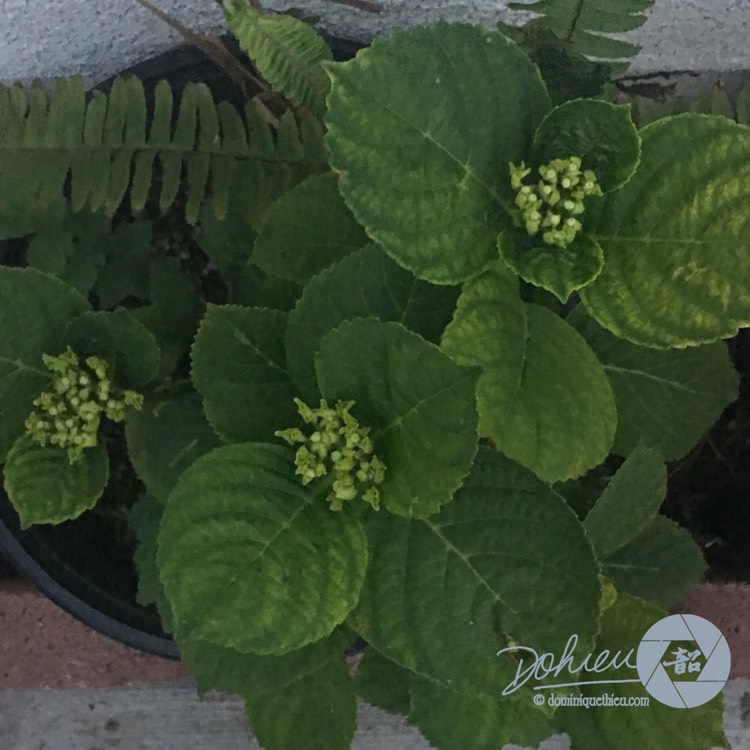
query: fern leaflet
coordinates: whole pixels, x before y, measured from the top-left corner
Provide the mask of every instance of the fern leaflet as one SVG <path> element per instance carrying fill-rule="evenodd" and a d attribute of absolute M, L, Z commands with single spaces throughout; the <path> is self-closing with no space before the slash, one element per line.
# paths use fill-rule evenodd
<path fill-rule="evenodd" d="M 587 56 L 609 60 L 634 56 L 640 49 L 637 45 L 607 36 L 609 34 L 626 32 L 639 27 L 645 22 L 646 16 L 642 13 L 653 5 L 653 0 L 526 0 L 509 3 L 508 7 L 514 10 L 532 11 L 542 15 L 526 24 L 524 28 L 530 32 L 539 28 L 549 30 L 560 39 L 571 43 L 574 50 Z"/>
<path fill-rule="evenodd" d="M 143 86 L 137 78 L 117 78 L 108 95 L 95 90 L 88 99 L 81 78 L 56 80 L 49 94 L 39 87 L 24 89 L 18 86 L 0 88 L 0 237 L 18 236 L 38 229 L 42 214 L 56 214 L 68 195 L 74 212 L 85 208 L 113 215 L 127 194 L 134 214 L 142 210 L 152 192 L 152 185 L 158 185 L 158 205 L 163 212 L 174 203 L 180 191 L 184 191 L 186 219 L 193 224 L 208 196 L 218 217 L 224 216 L 234 173 L 252 173 L 255 179 L 287 180 L 295 183 L 310 173 L 326 169 L 321 125 L 311 117 L 296 118 L 290 110 L 282 117 L 276 132 L 249 103 L 242 114 L 226 102 L 215 103 L 209 89 L 203 84 L 189 84 L 184 90 L 177 108 L 170 86 L 162 80 L 156 88 L 152 111 L 149 117 Z"/>
<path fill-rule="evenodd" d="M 268 15 L 240 0 L 224 0 L 223 4 L 229 25 L 244 52 L 249 55 L 261 76 L 276 90 L 284 94 L 294 106 L 306 105 L 319 114 L 323 113 L 325 106 L 325 97 L 329 88 L 329 79 L 320 63 L 332 59 L 332 53 L 325 41 L 307 23 L 287 14 Z"/>

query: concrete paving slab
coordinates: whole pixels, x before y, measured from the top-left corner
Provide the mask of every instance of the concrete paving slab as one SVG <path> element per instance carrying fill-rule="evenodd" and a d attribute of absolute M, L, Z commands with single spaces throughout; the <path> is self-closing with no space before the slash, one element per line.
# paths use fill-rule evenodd
<path fill-rule="evenodd" d="M 115 689 L 102 691 L 66 690 L 41 691 L 17 690 L 0 691 L 0 715 L 20 714 L 22 718 L 11 743 L 3 746 L 11 750 L 205 750 L 260 750 L 260 746 L 249 732 L 241 701 L 224 696 L 209 696 L 200 700 L 192 688 L 176 686 L 125 690 Z M 401 720 L 364 705 L 360 707 L 359 731 L 352 750 L 429 750 L 430 746 Z M 304 737 L 300 736 L 300 747 L 304 747 Z"/>
<path fill-rule="evenodd" d="M 260 746 L 248 730 L 241 701 L 219 694 L 212 694 L 200 699 L 189 681 L 178 684 L 131 689 L 87 690 L 36 690 L 10 689 L 0 690 L 0 734 L 3 750 L 260 750 Z M 430 746 L 417 731 L 400 719 L 365 704 L 360 704 L 357 734 L 351 750 L 430 750 Z M 750 680 L 734 680 L 726 686 L 726 727 L 732 750 L 750 750 Z M 542 744 L 539 750 L 569 750 L 567 737 L 556 736 Z M 300 736 L 300 747 L 304 749 L 304 737 Z M 509 745 L 503 750 L 521 750 Z"/>
<path fill-rule="evenodd" d="M 87 629 L 22 581 L 7 581 L 0 584 L 0 750 L 260 750 L 247 727 L 241 701 L 215 693 L 200 700 L 182 665 L 136 652 Z M 743 584 L 699 584 L 672 611 L 702 615 L 716 624 L 728 638 L 732 655 L 732 678 L 750 678 L 750 586 Z M 430 745 L 402 720 L 363 704 L 359 712 L 359 730 L 352 750 L 429 750 Z M 726 730 L 733 750 L 750 750 L 750 679 L 733 679 L 726 688 Z M 566 737 L 556 737 L 543 744 L 539 750 L 570 750 Z M 300 737 L 300 749 L 304 750 L 304 738 Z"/>

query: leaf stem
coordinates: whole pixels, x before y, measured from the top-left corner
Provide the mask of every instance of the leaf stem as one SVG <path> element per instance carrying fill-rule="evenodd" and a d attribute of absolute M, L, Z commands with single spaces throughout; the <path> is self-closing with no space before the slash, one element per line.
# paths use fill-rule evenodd
<path fill-rule="evenodd" d="M 176 31 L 190 43 L 199 49 L 224 70 L 235 82 L 247 99 L 252 99 L 248 94 L 247 85 L 248 81 L 265 92 L 271 91 L 268 84 L 254 75 L 231 54 L 220 41 L 213 37 L 197 34 L 147 0 L 135 0 L 142 6 Z M 263 118 L 277 129 L 280 121 L 261 101 L 253 98 L 253 103 L 258 109 Z"/>
<path fill-rule="evenodd" d="M 577 0 L 572 21 L 569 29 L 566 35 L 565 40 L 566 42 L 570 42 L 577 25 L 583 8 L 584 0 Z"/>

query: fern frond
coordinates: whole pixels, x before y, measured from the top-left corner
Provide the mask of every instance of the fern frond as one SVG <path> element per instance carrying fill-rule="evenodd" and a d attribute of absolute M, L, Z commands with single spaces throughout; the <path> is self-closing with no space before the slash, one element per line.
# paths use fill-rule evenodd
<path fill-rule="evenodd" d="M 128 194 L 132 211 L 142 211 L 156 183 L 159 208 L 169 209 L 180 193 L 185 196 L 187 221 L 194 223 L 204 202 L 210 199 L 218 216 L 224 214 L 233 173 L 244 169 L 261 179 L 266 174 L 278 181 L 278 172 L 295 173 L 298 179 L 327 167 L 321 125 L 311 117 L 297 119 L 288 111 L 275 132 L 251 103 L 242 114 L 227 102 L 215 103 L 207 86 L 193 83 L 185 88 L 177 107 L 169 84 L 161 81 L 156 87 L 152 114 L 148 112 L 143 86 L 137 78 L 117 78 L 109 94 L 94 92 L 88 100 L 82 79 L 58 79 L 49 94 L 40 88 L 0 87 L 0 236 L 15 236 L 35 230 L 40 212 L 56 209 L 67 194 L 75 212 L 85 208 L 113 215 Z"/>
<path fill-rule="evenodd" d="M 750 125 L 750 82 L 746 82 L 738 94 L 736 103 L 737 117 L 737 121 L 741 124 Z"/>
<path fill-rule="evenodd" d="M 652 6 L 654 0 L 528 0 L 509 3 L 508 7 L 514 10 L 532 11 L 542 16 L 527 23 L 524 28 L 531 31 L 535 28 L 547 29 L 564 41 L 570 42 L 574 50 L 589 57 L 609 60 L 634 56 L 640 50 L 637 45 L 607 36 L 609 34 L 626 32 L 639 27 L 645 22 L 646 16 L 642 13 Z"/>
<path fill-rule="evenodd" d="M 321 63 L 332 59 L 332 53 L 326 42 L 307 23 L 287 14 L 268 15 L 240 0 L 223 0 L 227 21 L 241 48 L 252 60 L 261 76 L 277 91 L 281 92 L 295 106 L 306 105 L 319 115 L 324 111 L 325 99 L 330 83 Z"/>
<path fill-rule="evenodd" d="M 703 91 L 697 96 L 688 98 L 684 96 L 670 96 L 664 101 L 655 100 L 649 97 L 640 97 L 636 94 L 630 101 L 635 104 L 632 111 L 634 120 L 639 128 L 665 117 L 677 115 L 689 112 L 725 117 L 743 123 L 743 110 L 744 104 L 741 91 L 734 107 L 730 98 L 721 86 L 715 84 L 710 89 Z M 629 94 L 631 90 L 626 89 Z"/>

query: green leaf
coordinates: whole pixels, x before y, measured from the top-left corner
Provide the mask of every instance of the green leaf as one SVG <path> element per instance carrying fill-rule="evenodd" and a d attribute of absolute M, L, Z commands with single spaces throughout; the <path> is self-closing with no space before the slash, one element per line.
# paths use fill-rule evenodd
<path fill-rule="evenodd" d="M 65 329 L 63 343 L 71 348 L 80 356 L 101 356 L 114 366 L 114 376 L 117 383 L 123 387 L 136 388 L 145 385 L 154 379 L 158 372 L 161 358 L 161 353 L 154 336 L 125 309 L 109 312 L 86 312 L 72 320 Z"/>
<path fill-rule="evenodd" d="M 740 124 L 746 125 L 750 125 L 750 82 L 746 82 L 737 96 L 736 102 L 737 120 Z"/>
<path fill-rule="evenodd" d="M 25 434 L 16 442 L 8 453 L 4 469 L 5 492 L 18 513 L 23 530 L 34 524 L 50 523 L 55 524 L 76 518 L 96 504 L 104 489 L 108 476 L 108 456 L 105 448 L 101 445 L 86 450 L 80 460 L 71 465 L 66 452 L 56 447 L 42 447 Z"/>
<path fill-rule="evenodd" d="M 626 185 L 606 198 L 597 227 L 588 228 L 604 250 L 605 264 L 601 274 L 580 293 L 589 313 L 603 326 L 621 338 L 655 348 L 682 347 L 705 343 L 734 335 L 740 327 L 750 324 L 750 215 L 741 208 L 750 198 L 750 130 L 724 118 L 689 114 L 657 120 L 642 130 L 642 154 L 640 168 Z"/>
<path fill-rule="evenodd" d="M 450 689 L 424 679 L 415 679 L 411 693 L 411 708 L 408 721 L 415 725 L 432 745 L 443 750 L 497 750 L 509 743 L 510 737 L 499 710 L 497 697 L 481 697 Z"/>
<path fill-rule="evenodd" d="M 520 298 L 518 278 L 501 263 L 495 263 L 491 269 L 463 285 L 452 321 L 444 330 L 440 347 L 459 364 L 487 367 L 505 359 L 518 367 L 522 366 L 527 328 L 525 306 Z"/>
<path fill-rule="evenodd" d="M 598 554 L 603 557 L 619 550 L 643 532 L 655 516 L 666 494 L 667 474 L 663 458 L 658 451 L 641 445 L 628 458 L 620 468 L 584 520 L 584 526 Z"/>
<path fill-rule="evenodd" d="M 606 748 L 610 750 L 632 750 L 639 747 L 648 750 L 681 750 L 685 747 L 706 750 L 719 747 L 728 748 L 723 729 L 723 701 L 721 694 L 706 704 L 686 710 L 674 710 L 651 697 L 649 707 L 590 707 L 585 710 L 579 707 L 560 707 L 555 713 L 553 722 L 560 730 L 570 734 L 572 750 L 588 750 L 592 748 Z M 631 649 L 637 649 L 645 631 L 668 613 L 635 597 L 620 592 L 614 605 L 604 613 L 601 623 L 601 631 L 597 644 L 597 651 L 626 654 Z M 634 670 L 624 665 L 619 671 L 611 669 L 596 675 L 597 680 L 637 679 L 636 683 L 591 685 L 581 687 L 581 691 L 586 697 L 607 694 L 625 697 L 643 697 L 647 695 Z"/>
<path fill-rule="evenodd" d="M 442 750 L 496 750 L 507 747 L 510 742 L 535 746 L 555 732 L 542 713 L 527 702 L 533 696 L 525 695 L 519 699 L 498 699 L 497 695 L 477 696 L 449 688 L 429 680 L 416 678 L 411 693 L 411 709 L 407 720 L 418 727 L 433 746 Z"/>
<path fill-rule="evenodd" d="M 288 315 L 280 311 L 225 305 L 210 306 L 201 324 L 192 349 L 192 380 L 197 391 L 203 397 L 206 416 L 214 429 L 226 441 L 273 440 L 275 431 L 296 423 L 298 417 L 293 399 L 297 393 L 287 373 L 283 340 Z"/>
<path fill-rule="evenodd" d="M 552 99 L 552 104 L 558 104 L 581 97 L 594 97 L 600 95 L 612 76 L 614 66 L 604 62 L 590 60 L 575 50 L 572 43 L 559 38 L 549 30 L 541 26 L 534 26 L 531 34 L 521 28 L 498 22 L 498 29 L 510 38 L 516 41 L 538 67 Z"/>
<path fill-rule="evenodd" d="M 487 382 L 478 396 L 480 432 L 494 438 L 499 449 L 532 470 L 545 481 L 557 481 L 578 476 L 601 462 L 610 451 L 616 428 L 616 409 L 612 392 L 601 365 L 584 340 L 562 320 L 545 308 L 529 304 L 527 308 L 528 334 L 522 370 L 497 367 L 487 371 Z"/>
<path fill-rule="evenodd" d="M 642 533 L 620 549 L 602 560 L 602 573 L 613 580 L 618 589 L 642 598 L 663 607 L 670 607 L 687 593 L 689 589 L 701 579 L 706 569 L 706 564 L 700 549 L 689 533 L 677 524 L 660 515 L 656 515 Z"/>
<path fill-rule="evenodd" d="M 43 86 L 35 86 L 25 91 L 20 85 L 0 88 L 0 173 L 0 239 L 21 237 L 64 220 L 68 212 L 68 206 L 59 182 L 53 188 L 45 178 L 55 177 L 64 181 L 67 169 L 61 167 L 59 159 L 51 158 L 40 160 L 33 146 L 42 141 L 42 134 L 48 119 L 47 94 Z M 57 82 L 56 91 L 70 94 L 69 101 L 71 117 L 75 117 L 76 102 L 83 102 L 85 87 L 80 77 Z M 65 129 L 54 134 L 65 139 Z M 12 148 L 19 144 L 26 148 Z"/>
<path fill-rule="evenodd" d="M 321 114 L 325 109 L 325 98 L 330 85 L 320 63 L 332 59 L 332 54 L 325 41 L 307 24 L 289 15 L 279 14 L 268 15 L 240 0 L 222 0 L 227 20 L 242 49 L 246 52 L 261 75 L 275 90 L 281 91 L 295 107 L 304 104 Z"/>
<path fill-rule="evenodd" d="M 167 397 L 147 399 L 140 411 L 130 410 L 126 419 L 125 432 L 129 456 L 134 469 L 153 497 L 163 504 L 183 471 L 191 465 L 201 456 L 218 445 L 219 441 L 206 419 L 203 410 L 201 397 L 191 390 L 176 394 L 169 393 Z"/>
<path fill-rule="evenodd" d="M 323 142 L 322 126 L 318 118 L 299 109 L 295 114 L 289 111 L 282 116 L 275 137 L 267 124 L 263 123 L 260 130 L 257 126 L 250 131 L 250 138 L 262 145 L 267 157 L 272 157 L 276 148 L 281 159 L 275 160 L 252 160 L 242 164 L 240 169 L 236 169 L 232 177 L 226 217 L 239 230 L 243 224 L 248 224 L 254 234 L 259 230 L 268 207 L 312 173 L 327 171 L 328 165 Z M 230 257 L 224 256 L 225 260 L 245 255 L 248 243 L 244 240 L 238 248 L 225 247 Z M 257 113 L 256 107 L 247 104 L 245 113 Z"/>
<path fill-rule="evenodd" d="M 152 303 L 147 306 L 131 310 L 131 314 L 149 330 L 155 337 L 162 353 L 162 359 L 159 377 L 170 377 L 186 355 L 193 341 L 202 312 L 203 306 L 192 283 L 183 272 L 177 259 L 170 257 L 154 259 L 151 264 L 150 298 Z"/>
<path fill-rule="evenodd" d="M 554 485 L 555 490 L 564 496 L 570 506 L 582 522 L 611 480 L 613 472 L 609 459 L 604 462 L 579 478 L 560 483 Z"/>
<path fill-rule="evenodd" d="M 497 698 L 516 673 L 516 664 L 510 657 L 497 658 L 495 654 L 511 640 L 541 651 L 561 652 L 571 633 L 579 634 L 582 653 L 593 643 L 597 625 L 600 584 L 592 548 L 578 519 L 560 496 L 526 470 L 496 452 L 482 448 L 473 469 L 457 497 L 436 516 L 426 519 L 405 519 L 381 513 L 368 515 L 367 526 L 370 562 L 359 605 L 349 621 L 373 647 L 403 667 L 450 688 L 470 694 Z"/>
<path fill-rule="evenodd" d="M 601 246 L 585 234 L 578 236 L 566 249 L 544 243 L 535 238 L 512 231 L 502 231 L 497 239 L 498 248 L 500 256 L 514 272 L 526 281 L 551 292 L 563 303 L 567 301 L 572 292 L 589 284 L 601 271 L 604 260 Z"/>
<path fill-rule="evenodd" d="M 469 470 L 477 448 L 476 415 L 472 399 L 478 372 L 454 363 L 435 346 L 396 323 L 384 323 L 371 319 L 358 319 L 344 322 L 325 336 L 315 359 L 321 394 L 330 401 L 343 400 L 356 402 L 352 412 L 363 425 L 371 428 L 375 452 L 387 467 L 384 481 L 379 487 L 382 503 L 388 511 L 402 516 L 427 517 L 450 500 Z"/>
<path fill-rule="evenodd" d="M 251 222 L 251 188 L 245 186 L 243 181 L 235 179 L 233 183 L 233 189 L 230 193 L 226 216 L 219 218 L 211 206 L 207 204 L 203 206 L 195 231 L 195 241 L 217 267 L 225 281 L 231 286 L 248 262 L 252 254 L 256 235 Z"/>
<path fill-rule="evenodd" d="M 658 447 L 667 461 L 683 457 L 719 418 L 723 410 L 737 398 L 739 380 L 725 343 L 721 342 L 678 350 L 658 350 L 636 345 L 615 336 L 599 326 L 579 304 L 566 319 L 587 340 L 599 359 L 611 383 L 617 405 L 618 425 L 612 452 L 625 456 L 632 452 L 640 442 Z"/>
<path fill-rule="evenodd" d="M 645 84 L 642 89 L 635 85 L 629 95 L 633 118 L 640 129 L 658 119 L 690 112 L 702 114 L 717 114 L 729 117 L 734 121 L 734 116 L 731 112 L 731 106 L 725 93 L 716 87 L 712 90 L 706 90 L 696 95 L 688 96 L 680 96 L 672 94 L 662 101 L 649 98 L 649 85 Z"/>
<path fill-rule="evenodd" d="M 106 256 L 103 267 L 100 269 L 94 290 L 99 300 L 99 308 L 110 309 L 130 296 L 144 300 L 149 297 L 150 285 L 150 259 L 149 251 L 151 239 L 152 225 L 150 221 L 138 221 L 131 223 L 122 223 L 107 237 Z"/>
<path fill-rule="evenodd" d="M 138 544 L 134 557 L 139 576 L 138 595 L 138 602 L 143 605 L 155 604 L 163 595 L 163 588 L 160 581 L 156 561 L 157 540 L 159 525 L 163 510 L 163 506 L 152 497 L 146 495 L 135 503 L 128 514 L 128 525 L 137 536 Z"/>
<path fill-rule="evenodd" d="M 198 459 L 181 477 L 170 495 L 162 521 L 157 559 L 161 576 L 174 616 L 175 631 L 180 640 L 201 639 L 243 652 L 281 655 L 323 638 L 344 620 L 359 598 L 367 560 L 365 536 L 361 524 L 347 513 L 329 511 L 326 503 L 303 488 L 295 475 L 294 453 L 287 448 L 261 444 L 240 444 L 221 447 Z"/>
<path fill-rule="evenodd" d="M 357 667 L 355 679 L 355 687 L 358 695 L 365 701 L 390 713 L 406 716 L 410 709 L 410 694 L 413 677 L 412 673 L 385 657 L 370 646 L 365 651 Z"/>
<path fill-rule="evenodd" d="M 506 699 L 500 708 L 506 718 L 510 732 L 511 742 L 524 747 L 532 747 L 537 748 L 556 732 L 544 712 L 546 709 L 531 709 L 526 701 L 529 697 L 533 702 L 533 696 L 521 696 L 519 700 Z"/>
<path fill-rule="evenodd" d="M 705 114 L 717 115 L 734 120 L 735 116 L 728 94 L 720 87 L 718 82 L 708 90 L 703 92 L 699 97 L 690 102 L 689 107 L 687 111 Z"/>
<path fill-rule="evenodd" d="M 87 294 L 95 283 L 99 269 L 103 265 L 110 232 L 111 220 L 104 215 L 87 212 L 75 213 L 69 211 L 64 220 L 41 229 L 34 236 L 30 242 L 26 252 L 26 258 L 29 265 L 57 276 L 83 294 Z"/>
<path fill-rule="evenodd" d="M 55 196 L 48 205 L 30 202 L 25 194 L 16 194 L 12 180 L 24 172 L 24 166 L 20 155 L 15 155 L 3 159 L 3 166 L 8 163 L 10 167 L 6 174 L 0 169 L 0 193 L 3 197 L 0 207 L 0 240 L 6 240 L 25 236 L 36 232 L 45 227 L 64 221 L 68 208 L 68 204 L 63 195 Z"/>
<path fill-rule="evenodd" d="M 499 232 L 513 225 L 513 198 L 507 164 L 520 161 L 526 154 L 536 126 L 549 107 L 549 98 L 538 73 L 526 55 L 503 35 L 472 25 L 440 23 L 391 34 L 375 41 L 348 63 L 325 66 L 333 80 L 326 123 L 331 166 L 340 176 L 340 190 L 356 219 L 393 259 L 419 277 L 442 285 L 460 282 L 477 274 L 496 257 L 495 240 Z"/>
<path fill-rule="evenodd" d="M 221 647 L 206 641 L 190 640 L 180 642 L 181 657 L 196 681 L 200 694 L 215 690 L 232 693 L 245 697 L 283 690 L 289 684 L 313 673 L 328 662 L 341 659 L 347 645 L 352 641 L 347 628 L 338 628 L 328 637 L 281 656 L 274 656 L 243 653 L 230 648 Z"/>
<path fill-rule="evenodd" d="M 261 307 L 288 312 L 292 310 L 302 294 L 302 287 L 291 281 L 258 271 L 261 276 L 258 282 L 254 306 Z"/>
<path fill-rule="evenodd" d="M 546 164 L 554 159 L 576 155 L 582 157 L 582 168 L 593 170 L 604 193 L 620 188 L 631 178 L 637 167 L 640 155 L 640 139 L 636 128 L 631 118 L 629 105 L 614 105 L 603 101 L 591 99 L 579 99 L 561 104 L 546 115 L 540 124 L 534 136 L 532 155 L 534 164 Z"/>
<path fill-rule="evenodd" d="M 265 308 L 288 312 L 293 309 L 302 293 L 302 287 L 296 283 L 266 273 L 250 262 L 243 267 L 232 279 L 230 285 L 230 303 L 251 307 Z"/>
<path fill-rule="evenodd" d="M 155 605 L 161 618 L 163 626 L 167 632 L 172 630 L 170 606 L 159 576 L 159 570 L 156 562 L 158 533 L 163 512 L 163 504 L 147 494 L 135 503 L 128 514 L 128 526 L 135 533 L 138 544 L 132 557 L 138 574 L 137 602 L 144 606 Z"/>
<path fill-rule="evenodd" d="M 131 209 L 136 213 L 157 203 L 163 214 L 179 200 L 189 224 L 194 224 L 210 189 L 216 214 L 224 215 L 233 172 L 256 178 L 256 192 L 262 193 L 295 172 L 297 177 L 326 168 L 321 126 L 309 112 L 283 113 L 274 127 L 264 119 L 259 108 L 249 103 L 242 114 L 226 101 L 217 105 L 205 83 L 188 83 L 181 87 L 179 107 L 175 106 L 172 91 L 165 81 L 158 82 L 148 107 L 143 86 L 136 76 L 115 79 L 108 94 L 97 91 L 88 96 L 81 77 L 57 78 L 48 93 L 42 86 L 0 88 L 0 234 L 19 237 L 62 218 L 67 194 L 75 211 L 85 207 L 115 215 L 127 193 Z M 327 86 L 325 75 L 319 70 L 320 80 Z M 290 61 L 282 49 L 280 60 Z M 159 195 L 149 196 L 152 185 Z"/>
<path fill-rule="evenodd" d="M 549 30 L 561 39 L 571 43 L 576 51 L 595 58 L 613 58 L 632 57 L 640 48 L 636 45 L 603 34 L 620 33 L 639 28 L 647 19 L 643 12 L 651 7 L 653 0 L 620 0 L 616 3 L 606 0 L 527 0 L 508 4 L 508 9 L 530 11 L 543 15 L 525 24 L 530 33 L 535 33 L 538 28 Z"/>
<path fill-rule="evenodd" d="M 253 254 L 253 263 L 269 273 L 304 285 L 310 278 L 346 255 L 368 243 L 368 238 L 364 231 L 355 221 L 339 194 L 337 175 L 329 173 L 309 177 L 280 198 L 266 211 Z"/>
<path fill-rule="evenodd" d="M 51 378 L 42 361 L 42 354 L 58 354 L 62 349 L 62 334 L 69 321 L 89 308 L 87 301 L 74 289 L 58 279 L 34 269 L 11 268 L 0 266 L 0 459 L 4 459 L 13 444 L 24 432 L 24 422 L 33 409 L 33 401 L 44 389 Z"/>
<path fill-rule="evenodd" d="M 314 672 L 304 676 L 277 692 L 248 696 L 246 700 L 247 715 L 253 732 L 262 746 L 268 750 L 299 750 L 302 735 L 305 750 L 349 750 L 356 728 L 356 699 L 346 663 L 342 657 L 323 665 Z"/>
<path fill-rule="evenodd" d="M 532 470 L 545 481 L 553 482 L 578 476 L 599 463 L 607 456 L 615 432 L 616 414 L 611 389 L 599 362 L 584 340 L 562 320 L 546 308 L 520 303 L 516 278 L 499 265 L 493 270 L 465 284 L 452 323 L 446 328 L 441 347 L 460 363 L 481 365 L 484 369 L 477 385 L 477 402 L 480 434 L 491 437 L 502 452 Z"/>
<path fill-rule="evenodd" d="M 343 321 L 357 317 L 376 317 L 380 320 L 398 322 L 429 340 L 436 341 L 451 316 L 458 292 L 456 287 L 438 286 L 419 280 L 394 262 L 375 246 L 369 246 L 353 253 L 312 279 L 306 286 L 301 298 L 289 317 L 286 340 L 289 373 L 304 394 L 315 396 L 318 390 L 314 364 L 314 356 L 324 336 Z"/>

